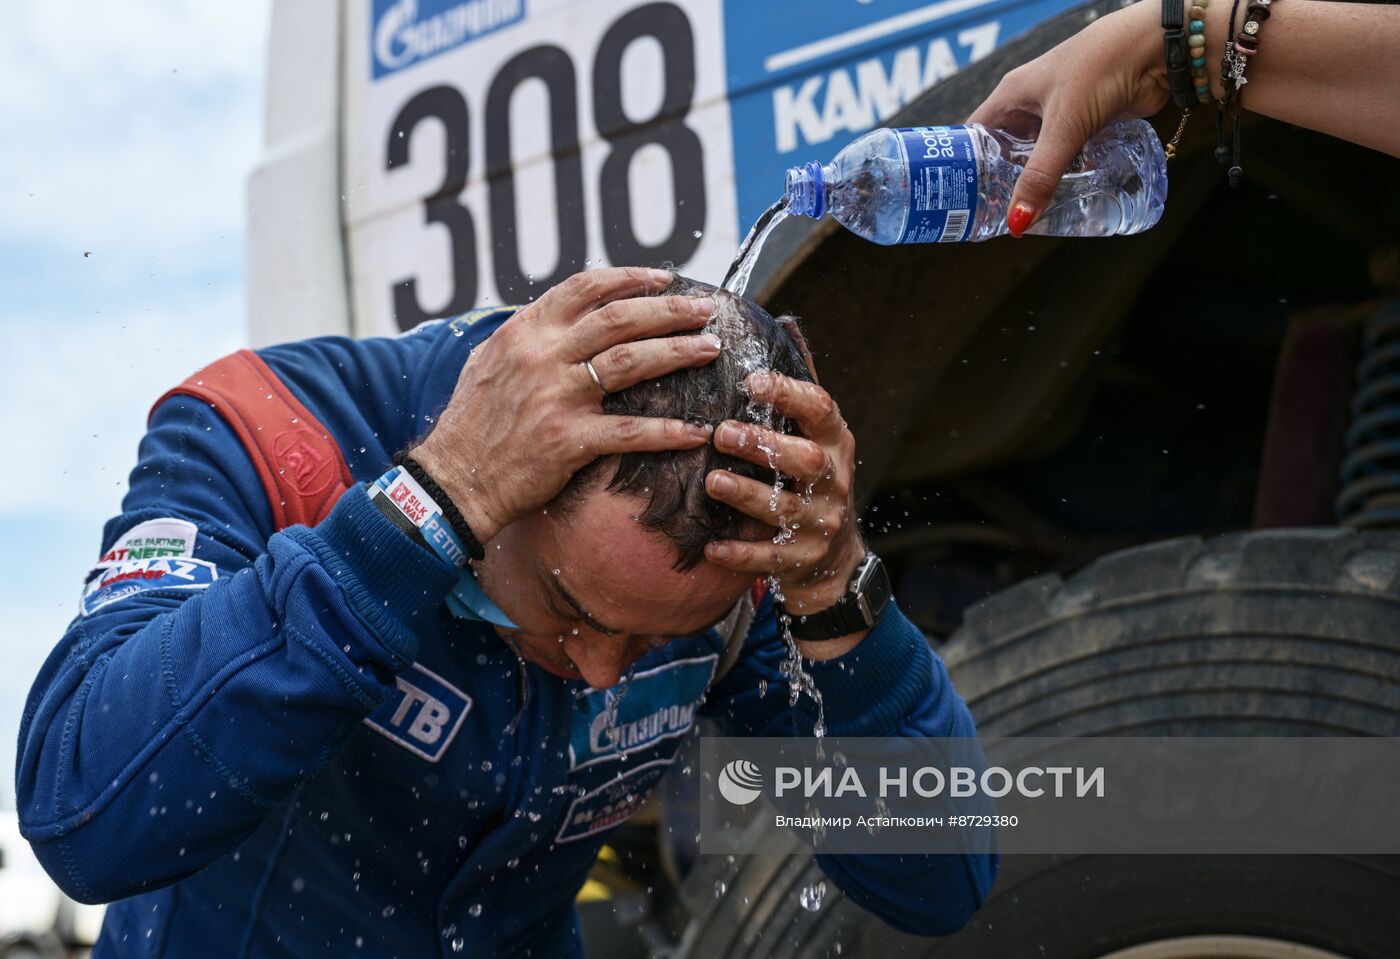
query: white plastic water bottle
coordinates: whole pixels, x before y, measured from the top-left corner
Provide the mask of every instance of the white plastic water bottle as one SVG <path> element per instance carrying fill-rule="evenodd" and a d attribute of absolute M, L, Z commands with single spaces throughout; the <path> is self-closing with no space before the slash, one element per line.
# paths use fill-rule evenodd
<path fill-rule="evenodd" d="M 872 130 L 842 149 L 830 164 L 810 163 L 787 171 L 786 204 L 790 213 L 817 218 L 828 214 L 857 235 L 883 245 L 938 242 L 980 241 L 1007 233 L 1006 215 L 1015 182 L 1030 155 L 1035 142 L 974 125 Z M 1126 120 L 1108 126 L 1091 139 L 1069 167 L 1050 205 L 1026 232 L 1033 234 L 1092 237 L 1137 233 L 1152 227 L 1161 216 L 1167 191 L 1165 154 L 1153 128 L 1143 120 Z"/>

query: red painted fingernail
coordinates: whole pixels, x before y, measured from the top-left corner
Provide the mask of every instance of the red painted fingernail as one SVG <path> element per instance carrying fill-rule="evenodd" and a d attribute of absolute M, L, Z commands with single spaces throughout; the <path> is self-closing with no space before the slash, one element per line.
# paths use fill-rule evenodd
<path fill-rule="evenodd" d="M 1034 208 L 1018 200 L 1012 207 L 1008 213 L 1007 220 L 1008 230 L 1013 237 L 1020 237 L 1033 222 L 1035 215 Z"/>
<path fill-rule="evenodd" d="M 720 472 L 712 479 L 712 487 L 715 492 L 724 495 L 733 493 L 737 488 L 737 484 L 734 478 L 726 472 Z"/>

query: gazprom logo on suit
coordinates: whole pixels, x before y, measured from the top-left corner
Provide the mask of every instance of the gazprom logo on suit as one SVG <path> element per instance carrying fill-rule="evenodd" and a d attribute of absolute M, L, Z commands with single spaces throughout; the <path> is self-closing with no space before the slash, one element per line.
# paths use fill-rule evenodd
<path fill-rule="evenodd" d="M 472 705 L 472 698 L 432 671 L 415 663 L 404 670 L 396 677 L 397 691 L 371 713 L 363 722 L 399 745 L 430 762 L 437 762 L 455 737 Z"/>
<path fill-rule="evenodd" d="M 718 658 L 714 653 L 702 656 L 682 659 L 639 672 L 614 688 L 602 690 L 589 689 L 575 703 L 570 749 L 570 770 L 576 770 L 646 748 L 663 740 L 682 736 L 692 728 L 696 706 L 714 674 Z"/>

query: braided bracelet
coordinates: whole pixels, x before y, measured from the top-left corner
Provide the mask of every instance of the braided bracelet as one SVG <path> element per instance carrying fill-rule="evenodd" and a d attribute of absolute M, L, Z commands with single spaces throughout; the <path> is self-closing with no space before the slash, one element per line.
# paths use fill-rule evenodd
<path fill-rule="evenodd" d="M 1227 106 L 1239 97 L 1241 88 L 1248 82 L 1245 75 L 1249 59 L 1257 52 L 1261 25 L 1269 17 L 1272 0 L 1248 0 L 1245 23 L 1227 45 L 1222 61 L 1222 83 L 1227 75 L 1233 82 L 1233 91 L 1227 84 L 1226 89 Z"/>
<path fill-rule="evenodd" d="M 1258 51 L 1258 39 L 1262 23 L 1269 18 L 1272 0 L 1248 0 L 1245 21 L 1237 34 L 1234 27 L 1234 22 L 1239 0 L 1235 0 L 1231 15 L 1227 41 L 1221 64 L 1221 77 L 1224 95 L 1220 101 L 1220 113 L 1217 120 L 1218 141 L 1216 156 L 1223 163 L 1226 157 L 1221 115 L 1226 112 L 1230 113 L 1232 130 L 1232 146 L 1229 152 L 1231 163 L 1228 173 L 1230 186 L 1237 187 L 1242 177 L 1240 126 L 1238 118 L 1243 87 L 1248 81 L 1245 75 L 1249 60 Z"/>

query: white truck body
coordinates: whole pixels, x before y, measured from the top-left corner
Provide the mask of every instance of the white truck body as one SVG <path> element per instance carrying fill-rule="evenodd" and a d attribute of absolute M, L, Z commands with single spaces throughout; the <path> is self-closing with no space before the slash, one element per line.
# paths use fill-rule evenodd
<path fill-rule="evenodd" d="M 714 0 L 276 0 L 273 17 L 264 157 L 249 188 L 249 304 L 252 339 L 259 344 L 323 333 L 386 335 L 481 305 L 525 302 L 577 270 L 609 264 L 670 264 L 713 283 L 721 280 L 746 229 L 781 192 L 785 167 L 829 157 L 856 136 L 888 118 L 928 87 L 1070 4 L 1064 0 L 814 0 L 799 4 Z"/>

